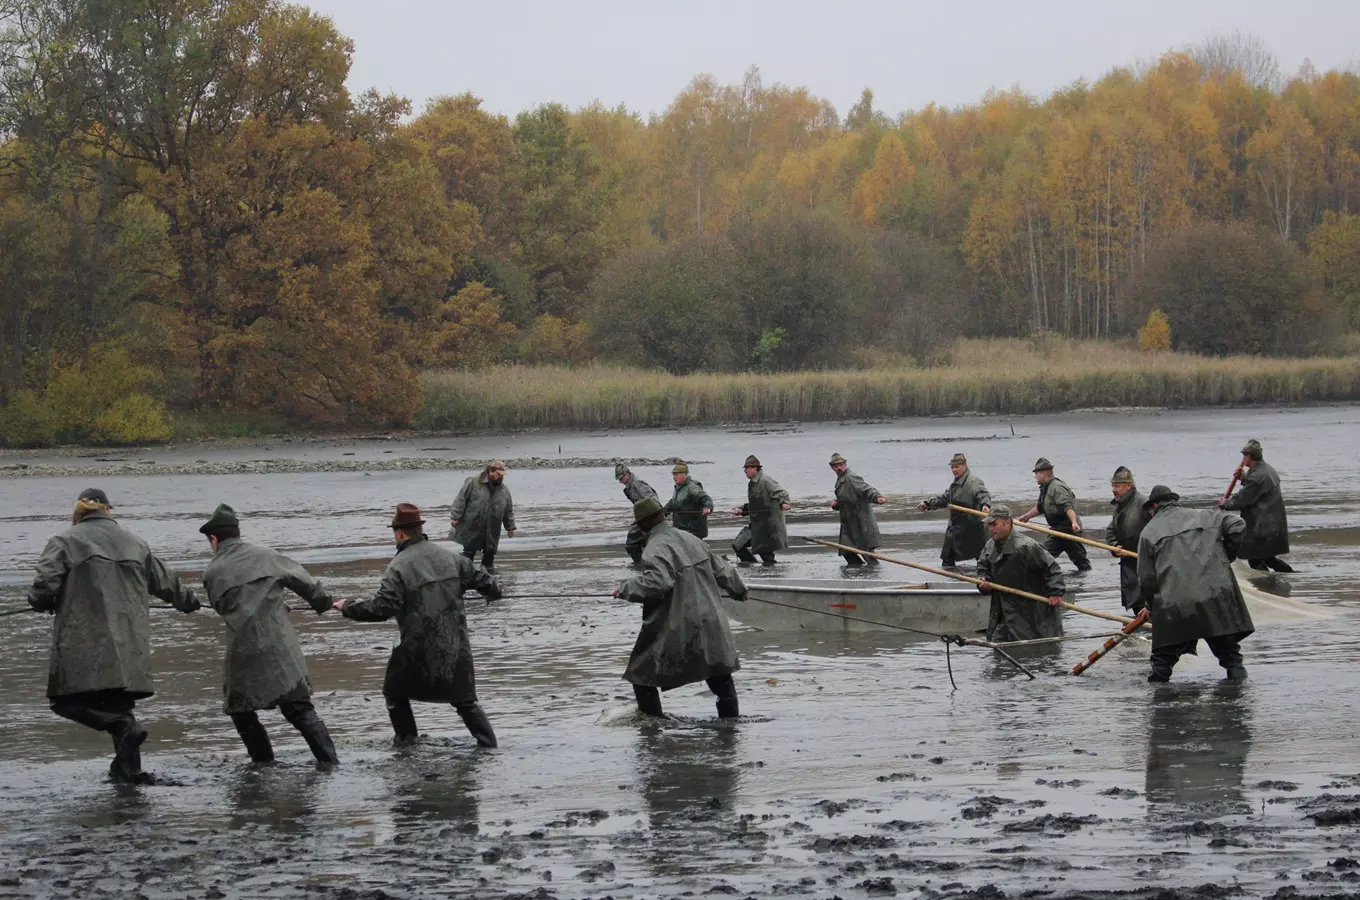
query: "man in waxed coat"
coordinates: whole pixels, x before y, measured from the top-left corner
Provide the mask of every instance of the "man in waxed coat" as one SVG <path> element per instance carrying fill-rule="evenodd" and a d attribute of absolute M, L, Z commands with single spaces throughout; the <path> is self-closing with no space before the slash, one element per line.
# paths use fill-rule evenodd
<path fill-rule="evenodd" d="M 1293 568 L 1279 557 L 1289 554 L 1288 524 L 1280 477 L 1274 467 L 1264 461 L 1262 446 L 1258 440 L 1251 438 L 1243 448 L 1241 488 L 1228 499 L 1218 501 L 1222 510 L 1239 512 L 1247 526 L 1238 551 L 1239 558 L 1246 559 L 1252 569 L 1291 573 Z"/>
<path fill-rule="evenodd" d="M 470 560 L 428 540 L 419 508 L 400 502 L 390 525 L 398 551 L 386 570 L 375 597 L 364 601 L 336 601 L 334 606 L 347 618 L 365 623 L 397 618 L 399 636 L 387 666 L 383 692 L 398 746 L 412 742 L 419 735 L 410 701 L 452 704 L 480 747 L 497 747 L 497 740 L 489 720 L 477 701 L 473 658 L 469 639 L 463 597 L 466 590 L 476 590 L 489 600 L 499 599 L 502 593 L 495 579 Z"/>
<path fill-rule="evenodd" d="M 224 706 L 253 762 L 264 764 L 275 760 L 269 735 L 258 718 L 257 711 L 278 708 L 286 720 L 303 736 L 318 763 L 333 764 L 339 762 L 330 734 L 311 703 L 312 691 L 300 642 L 290 619 L 285 590 L 294 592 L 320 615 L 331 608 L 333 601 L 327 590 L 300 565 L 270 548 L 241 541 L 239 518 L 231 507 L 221 503 L 199 531 L 206 536 L 215 555 L 202 574 L 209 605 L 223 618 L 228 631 L 223 678 Z"/>
<path fill-rule="evenodd" d="M 614 593 L 614 597 L 642 605 L 643 623 L 623 677 L 632 683 L 639 710 L 649 716 L 663 716 L 660 692 L 704 680 L 717 697 L 717 712 L 722 719 L 738 716 L 738 700 L 732 675 L 740 665 L 725 614 L 719 603 L 721 590 L 737 600 L 746 600 L 747 589 L 735 569 L 691 534 L 668 523 L 663 508 L 655 499 L 647 498 L 635 504 L 635 521 L 647 535 L 642 574 L 623 583 Z"/>
<path fill-rule="evenodd" d="M 141 770 L 140 747 L 148 735 L 134 715 L 135 701 L 154 695 L 151 661 L 149 597 L 157 597 L 188 613 L 200 607 L 196 596 L 150 551 L 146 543 L 113 520 L 109 499 L 102 490 L 90 488 L 79 495 L 70 527 L 47 542 L 27 598 L 33 609 L 55 615 L 47 693 L 54 713 L 111 736 L 115 753 L 109 774 L 115 782 L 154 783 L 154 778 Z"/>

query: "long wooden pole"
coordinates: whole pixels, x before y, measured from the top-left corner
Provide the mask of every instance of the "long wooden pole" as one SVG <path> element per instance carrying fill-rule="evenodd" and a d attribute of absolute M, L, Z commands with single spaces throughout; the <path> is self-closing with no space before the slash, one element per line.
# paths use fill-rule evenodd
<path fill-rule="evenodd" d="M 979 585 L 984 580 L 957 573 L 862 550 L 833 542 L 804 536 L 803 540 L 842 551 L 850 552 L 884 561 L 917 569 L 944 577 Z M 1087 615 L 1127 625 L 1134 620 L 1130 618 L 1083 607 L 1063 601 L 1058 606 Z M 1049 605 L 1049 598 L 989 581 L 987 583 L 993 590 L 1014 595 Z"/>
<path fill-rule="evenodd" d="M 1130 558 L 1137 558 L 1137 552 L 1073 534 L 1059 531 L 1013 519 L 1015 525 L 1065 540 L 1070 540 Z M 987 512 L 957 505 L 950 504 L 948 508 L 981 517 L 985 517 Z"/>
<path fill-rule="evenodd" d="M 1111 637 L 1099 648 L 1088 656 L 1086 660 L 1077 664 L 1071 671 L 1071 675 L 1080 675 L 1105 655 L 1124 641 L 1148 619 L 1148 611 L 1145 607 L 1131 623 L 1123 628 L 1120 633 Z"/>
<path fill-rule="evenodd" d="M 1222 502 L 1226 502 L 1230 497 L 1238 483 L 1241 477 L 1241 467 L 1245 464 L 1246 458 L 1244 455 L 1243 459 L 1235 470 L 1229 485 L 1222 498 Z"/>

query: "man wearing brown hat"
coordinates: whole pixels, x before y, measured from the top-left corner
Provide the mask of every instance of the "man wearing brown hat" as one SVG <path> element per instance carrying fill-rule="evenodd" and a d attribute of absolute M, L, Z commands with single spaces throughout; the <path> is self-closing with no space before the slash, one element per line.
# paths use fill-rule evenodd
<path fill-rule="evenodd" d="M 498 550 L 502 526 L 511 539 L 516 535 L 513 501 L 508 487 L 504 485 L 506 466 L 504 462 L 495 459 L 481 473 L 467 478 L 456 497 L 451 509 L 451 539 L 462 545 L 463 556 L 472 561 L 478 551 L 482 551 L 482 565 L 490 572 L 494 572 L 494 559 Z"/>
<path fill-rule="evenodd" d="M 741 668 L 720 599 L 720 590 L 743 602 L 748 592 L 736 569 L 710 550 L 702 540 L 667 523 L 662 505 L 650 497 L 635 504 L 635 522 L 648 534 L 643 556 L 643 573 L 621 584 L 613 597 L 642 605 L 643 622 L 623 678 L 633 684 L 639 711 L 650 716 L 663 716 L 660 692 L 703 681 L 717 697 L 717 711 L 720 718 L 736 718 L 740 712 L 732 674 Z"/>
<path fill-rule="evenodd" d="M 1192 510 L 1179 506 L 1180 496 L 1162 484 L 1153 487 L 1145 504 L 1152 516 L 1139 538 L 1137 570 L 1142 598 L 1149 610 L 1153 628 L 1150 682 L 1167 682 L 1178 659 L 1186 653 L 1195 653 L 1199 640 L 1204 639 L 1226 672 L 1227 680 L 1241 681 L 1247 677 L 1240 648 L 1241 641 L 1252 634 L 1255 628 L 1230 564 L 1237 557 L 1246 526 L 1241 517 L 1216 510 Z"/>
<path fill-rule="evenodd" d="M 955 453 L 949 462 L 954 479 L 944 493 L 920 502 L 917 507 L 921 511 L 948 508 L 952 505 L 985 511 L 989 511 L 991 507 L 990 495 L 983 481 L 971 471 L 964 453 Z M 955 566 L 958 561 L 977 558 L 986 544 L 988 537 L 987 529 L 980 519 L 970 513 L 951 509 L 944 543 L 941 553 L 942 564 L 947 567 Z"/>
<path fill-rule="evenodd" d="M 26 598 L 33 609 L 55 615 L 47 693 L 54 713 L 84 726 L 110 734 L 115 752 L 109 775 L 116 782 L 154 784 L 154 777 L 142 771 L 140 749 L 148 734 L 134 716 L 135 702 L 154 695 L 151 661 L 149 597 L 156 597 L 187 613 L 199 609 L 199 600 L 149 549 L 144 541 L 121 527 L 110 514 L 112 507 L 103 490 L 92 488 L 80 493 L 69 528 L 48 540 Z"/>
<path fill-rule="evenodd" d="M 1150 512 L 1144 508 L 1146 497 L 1137 491 L 1133 474 L 1127 467 L 1119 466 L 1112 477 L 1111 482 L 1113 512 L 1112 519 L 1106 531 L 1106 543 L 1136 552 L 1140 536 L 1150 517 Z M 1119 559 L 1121 600 L 1123 606 L 1135 613 L 1140 612 L 1144 607 L 1140 594 L 1137 572 L 1137 559 L 1113 554 Z"/>
<path fill-rule="evenodd" d="M 1226 501 L 1220 499 L 1219 506 L 1224 510 L 1240 512 L 1247 528 L 1238 553 L 1253 569 L 1292 573 L 1293 568 L 1279 557 L 1289 553 L 1288 524 L 1279 475 L 1271 465 L 1263 460 L 1263 447 L 1257 439 L 1250 439 L 1242 449 L 1241 488 Z"/>
<path fill-rule="evenodd" d="M 621 462 L 615 465 L 615 478 L 622 485 L 625 497 L 631 505 L 644 498 L 657 498 L 657 493 L 651 486 L 635 477 L 628 466 Z M 642 549 L 645 542 L 645 534 L 634 524 L 630 529 L 626 538 L 625 549 L 634 564 L 640 564 Z"/>
<path fill-rule="evenodd" d="M 1038 501 L 1034 507 L 1019 517 L 1018 521 L 1027 522 L 1043 513 L 1049 529 L 1067 534 L 1080 534 L 1082 530 L 1081 521 L 1075 507 L 1075 494 L 1065 482 L 1055 477 L 1053 464 L 1045 458 L 1040 457 L 1036 462 L 1033 473 L 1040 489 Z M 1045 543 L 1045 549 L 1056 558 L 1065 552 L 1080 572 L 1090 571 L 1091 567 L 1085 546 L 1078 542 L 1049 536 Z"/>
<path fill-rule="evenodd" d="M 494 748 L 497 744 L 492 726 L 477 700 L 473 659 L 466 622 L 463 595 L 469 589 L 478 591 L 490 601 L 501 598 L 499 584 L 480 566 L 428 540 L 423 529 L 424 521 L 416 505 L 400 503 L 390 524 L 397 550 L 373 599 L 355 602 L 337 601 L 333 606 L 347 618 L 365 623 L 397 618 L 399 636 L 388 663 L 383 692 L 398 746 L 409 743 L 419 735 L 410 701 L 452 704 L 479 745 Z"/>
<path fill-rule="evenodd" d="M 732 510 L 733 516 L 749 516 L 749 524 L 740 531 L 732 545 L 740 560 L 747 563 L 754 562 L 757 554 L 765 567 L 775 565 L 775 552 L 789 547 L 784 513 L 790 509 L 790 496 L 775 480 L 765 475 L 758 457 L 751 455 L 745 459 L 744 472 L 748 480 L 748 503 Z"/>
<path fill-rule="evenodd" d="M 286 720 L 303 736 L 319 764 L 335 764 L 339 760 L 330 734 L 311 703 L 312 691 L 300 642 L 290 619 L 285 590 L 294 592 L 320 614 L 330 610 L 333 600 L 324 587 L 299 564 L 267 547 L 241 541 L 239 519 L 231 506 L 221 503 L 199 531 L 206 536 L 214 554 L 202 577 L 209 605 L 222 617 L 228 629 L 224 671 L 224 712 L 229 715 L 253 762 L 266 764 L 275 760 L 269 734 L 259 720 L 257 711 L 278 708 Z"/>
<path fill-rule="evenodd" d="M 671 517 L 672 526 L 688 532 L 701 539 L 708 537 L 707 517 L 712 513 L 713 502 L 701 483 L 691 477 L 688 465 L 683 461 L 677 463 L 673 469 L 674 494 L 662 510 Z"/>
<path fill-rule="evenodd" d="M 978 559 L 979 592 L 991 594 L 991 608 L 987 633 L 987 641 L 1006 642 L 1058 637 L 1064 633 L 1060 606 L 1065 589 L 1063 576 L 1057 561 L 1038 542 L 1015 530 L 1010 509 L 1005 504 L 995 504 L 983 521 L 991 536 Z M 1048 604 L 994 590 L 993 583 L 1048 597 Z"/>
<path fill-rule="evenodd" d="M 881 544 L 881 536 L 876 521 L 873 505 L 886 503 L 886 498 L 860 476 L 848 470 L 848 462 L 840 453 L 833 453 L 829 464 L 836 475 L 832 508 L 838 511 L 840 519 L 840 531 L 837 543 L 867 551 L 876 550 Z M 858 554 L 846 551 L 840 551 L 848 566 L 862 566 L 866 560 Z M 871 565 L 877 565 L 879 560 L 868 556 L 866 561 Z"/>

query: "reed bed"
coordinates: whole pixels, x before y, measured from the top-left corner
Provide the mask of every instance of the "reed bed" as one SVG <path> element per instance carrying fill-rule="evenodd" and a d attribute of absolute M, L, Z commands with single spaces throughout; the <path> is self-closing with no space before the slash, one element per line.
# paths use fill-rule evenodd
<path fill-rule="evenodd" d="M 609 367 L 506 366 L 476 371 L 434 371 L 423 375 L 424 403 L 416 424 L 419 428 L 473 430 L 542 427 L 573 428 L 698 425 L 743 422 L 816 421 L 880 417 L 930 416 L 954 413 L 1029 414 L 1097 407 L 1177 407 L 1360 400 L 1360 356 L 1296 360 L 1252 357 L 1211 358 L 1177 353 L 1146 354 L 1122 345 L 1099 342 L 1069 342 L 1038 349 L 1023 341 L 961 341 L 952 349 L 948 364 L 934 367 L 759 374 L 747 373 L 678 376 L 636 369 Z"/>

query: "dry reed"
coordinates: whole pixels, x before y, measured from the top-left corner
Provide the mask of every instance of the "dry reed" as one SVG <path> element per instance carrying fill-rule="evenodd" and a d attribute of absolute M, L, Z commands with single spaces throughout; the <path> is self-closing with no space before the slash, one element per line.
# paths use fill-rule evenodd
<path fill-rule="evenodd" d="M 1024 341 L 960 341 L 952 350 L 949 364 L 939 367 L 759 374 L 750 373 L 677 376 L 644 370 L 595 366 L 575 368 L 511 366 L 472 371 L 439 371 L 424 374 L 424 404 L 416 425 L 426 429 L 507 429 L 533 427 L 576 428 L 821 420 L 939 415 L 953 413 L 1029 414 L 1095 407 L 1175 407 L 1360 400 L 1360 356 L 1298 360 L 1249 357 L 1211 358 L 1175 353 L 1146 354 L 1123 345 L 1100 342 L 1061 342 L 1037 349 Z"/>

